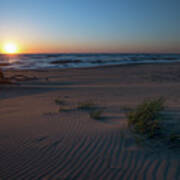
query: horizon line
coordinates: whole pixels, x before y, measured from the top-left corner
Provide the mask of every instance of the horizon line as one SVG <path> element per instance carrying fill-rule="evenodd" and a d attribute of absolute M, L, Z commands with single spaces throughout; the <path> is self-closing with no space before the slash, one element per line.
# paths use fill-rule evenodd
<path fill-rule="evenodd" d="M 12 54 L 4 53 L 0 53 L 0 55 L 7 55 L 11 56 L 20 55 L 34 55 L 32 54 L 36 55 L 39 54 L 39 55 L 43 54 L 47 55 L 45 54 L 49 55 L 47 54 L 176 54 L 180 55 L 180 52 L 50 52 L 42 53 L 44 52 L 38 53 L 39 52 L 35 53 L 16 53 Z"/>

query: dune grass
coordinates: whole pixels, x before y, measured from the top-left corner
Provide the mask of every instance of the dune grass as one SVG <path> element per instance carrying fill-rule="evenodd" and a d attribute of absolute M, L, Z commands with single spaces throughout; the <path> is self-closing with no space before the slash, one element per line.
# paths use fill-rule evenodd
<path fill-rule="evenodd" d="M 64 100 L 59 98 L 56 98 L 54 101 L 57 106 L 58 104 L 59 110 L 57 111 L 62 112 L 68 112 L 72 110 L 67 104 L 68 103 Z"/>
<path fill-rule="evenodd" d="M 102 115 L 103 111 L 102 108 L 98 107 L 97 104 L 90 100 L 86 100 L 88 101 L 80 102 L 78 103 L 77 108 L 77 109 L 85 111 L 88 111 L 89 113 L 89 117 L 92 119 L 99 120 L 103 118 Z"/>
<path fill-rule="evenodd" d="M 163 97 L 155 99 L 149 100 L 145 100 L 142 104 L 138 105 L 135 109 L 127 112 L 128 124 L 129 127 L 134 131 L 139 134 L 141 134 L 145 135 L 149 138 L 151 138 L 156 137 L 156 136 L 161 134 L 161 123 L 163 120 L 163 116 L 161 113 L 164 109 L 165 108 L 164 103 L 165 101 Z"/>
<path fill-rule="evenodd" d="M 56 99 L 55 100 L 56 105 L 65 105 L 66 104 L 64 100 L 58 98 Z"/>
<path fill-rule="evenodd" d="M 66 106 L 60 106 L 59 108 L 59 112 L 68 112 L 72 110 L 70 107 Z"/>
<path fill-rule="evenodd" d="M 92 110 L 89 114 L 90 118 L 97 120 L 100 120 L 104 118 L 102 116 L 103 110 L 95 109 L 97 110 Z"/>
<path fill-rule="evenodd" d="M 96 109 L 97 105 L 92 101 L 88 100 L 90 101 L 79 102 L 77 108 L 77 109 L 82 110 L 87 110 L 85 111 Z"/>
<path fill-rule="evenodd" d="M 168 148 L 175 149 L 179 149 L 180 147 L 180 134 L 174 131 L 165 126 L 167 117 L 165 117 L 162 112 L 163 111 L 165 110 L 165 99 L 161 97 L 156 99 L 146 100 L 141 104 L 137 106 L 134 110 L 126 108 L 126 113 L 128 120 L 128 125 L 133 132 L 135 132 L 134 136 L 135 136 L 136 141 L 140 144 L 144 142 L 148 138 L 152 139 L 156 139 L 158 143 L 163 144 L 167 144 Z M 156 141 L 153 141 L 154 145 L 156 145 Z"/>

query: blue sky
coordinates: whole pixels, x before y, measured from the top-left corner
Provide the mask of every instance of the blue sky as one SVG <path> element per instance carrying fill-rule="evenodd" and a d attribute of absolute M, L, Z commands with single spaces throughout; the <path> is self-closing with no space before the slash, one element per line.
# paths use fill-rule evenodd
<path fill-rule="evenodd" d="M 24 52 L 176 52 L 180 52 L 180 1 L 176 0 L 0 0 L 0 17 L 1 21 L 0 32 L 0 45 L 7 41 L 13 41 L 20 44 L 23 48 Z"/>

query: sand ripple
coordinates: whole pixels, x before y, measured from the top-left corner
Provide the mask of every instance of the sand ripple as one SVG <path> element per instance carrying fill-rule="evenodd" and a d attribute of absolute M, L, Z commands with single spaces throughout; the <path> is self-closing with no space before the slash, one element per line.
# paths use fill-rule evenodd
<path fill-rule="evenodd" d="M 85 120 L 79 119 L 78 121 L 79 112 L 72 115 L 76 120 L 72 118 L 65 120 L 60 118 L 60 116 L 47 117 L 47 122 L 53 123 L 60 130 L 56 133 L 50 132 L 45 135 L 35 137 L 35 139 L 31 137 L 24 137 L 19 135 L 7 137 L 1 137 L 4 141 L 1 140 L 0 149 L 1 160 L 0 161 L 0 177 L 3 179 L 27 179 L 25 180 L 32 179 L 38 180 L 42 179 L 77 179 L 92 180 L 107 179 L 116 180 L 123 179 L 132 180 L 147 179 L 178 180 L 180 176 L 180 165 L 179 158 L 175 158 L 172 154 L 159 153 L 159 154 L 146 151 L 142 148 L 137 147 L 136 144 L 131 136 L 124 134 L 117 128 L 118 124 L 113 124 L 89 119 Z"/>

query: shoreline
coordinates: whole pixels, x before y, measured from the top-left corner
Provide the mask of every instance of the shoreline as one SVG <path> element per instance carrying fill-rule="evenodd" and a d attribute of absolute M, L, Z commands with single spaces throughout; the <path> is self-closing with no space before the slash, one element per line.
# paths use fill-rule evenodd
<path fill-rule="evenodd" d="M 59 71 L 63 70 L 61 71 L 71 70 L 90 69 L 94 69 L 109 68 L 113 68 L 118 67 L 116 68 L 124 67 L 141 66 L 147 66 L 158 65 L 156 66 L 163 65 L 161 66 L 165 65 L 165 66 L 169 64 L 169 65 L 173 64 L 174 65 L 178 65 L 180 64 L 180 60 L 178 63 L 178 61 L 176 62 L 157 62 L 151 63 L 153 62 L 149 63 L 136 63 L 122 64 L 106 65 L 102 65 L 90 67 L 76 67 L 72 68 L 74 67 L 66 68 L 47 68 L 31 69 L 13 69 L 15 68 L 9 69 L 0 69 L 5 72 L 14 71 L 23 71 L 21 72 L 28 71 L 49 71 L 53 70 L 58 71 L 59 69 Z"/>

